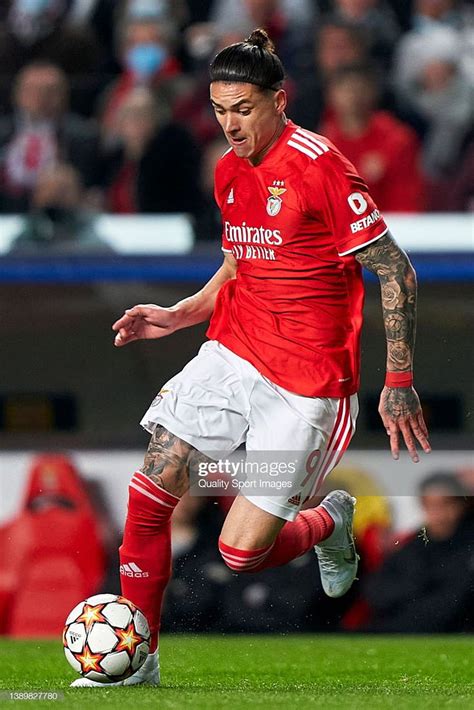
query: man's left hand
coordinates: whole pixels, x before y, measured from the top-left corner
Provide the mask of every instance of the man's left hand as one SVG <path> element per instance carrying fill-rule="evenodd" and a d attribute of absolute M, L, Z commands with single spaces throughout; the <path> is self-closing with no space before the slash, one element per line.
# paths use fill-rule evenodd
<path fill-rule="evenodd" d="M 415 463 L 420 461 L 416 447 L 417 441 L 425 453 L 429 453 L 431 449 L 428 438 L 428 431 L 424 419 L 418 395 L 413 387 L 398 387 L 390 388 L 386 386 L 382 391 L 378 410 L 387 433 L 390 438 L 390 445 L 393 458 L 398 461 L 399 455 L 399 439 L 401 433 L 411 458 Z"/>

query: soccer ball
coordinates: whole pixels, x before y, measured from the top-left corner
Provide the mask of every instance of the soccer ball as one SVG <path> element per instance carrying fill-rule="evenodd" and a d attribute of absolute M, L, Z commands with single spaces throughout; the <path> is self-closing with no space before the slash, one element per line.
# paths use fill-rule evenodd
<path fill-rule="evenodd" d="M 122 596 L 110 594 L 100 594 L 88 598 L 75 606 L 66 619 L 63 635 L 64 650 L 67 660 L 76 671 L 86 678 L 106 684 L 123 680 L 135 673 L 143 664 L 147 657 L 149 650 L 150 632 L 146 618 L 136 606 Z"/>

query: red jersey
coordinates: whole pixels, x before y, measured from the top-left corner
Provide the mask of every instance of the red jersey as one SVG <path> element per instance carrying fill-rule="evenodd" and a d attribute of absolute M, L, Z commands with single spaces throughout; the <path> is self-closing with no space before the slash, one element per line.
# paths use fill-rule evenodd
<path fill-rule="evenodd" d="M 372 116 L 364 133 L 358 137 L 347 136 L 342 130 L 335 117 L 329 118 L 323 123 L 323 131 L 326 137 L 333 141 L 354 165 L 366 181 L 373 196 L 380 208 L 385 212 L 419 212 L 425 210 L 425 184 L 420 168 L 420 143 L 414 131 L 389 113 L 384 111 L 377 111 Z"/>
<path fill-rule="evenodd" d="M 364 183 L 353 167 L 330 142 L 323 137 L 300 128 L 290 121 L 258 166 L 253 166 L 245 159 L 238 158 L 231 149 L 217 163 L 215 181 L 215 196 L 222 213 L 223 228 L 222 245 L 224 252 L 232 252 L 238 263 L 236 278 L 225 283 L 219 291 L 207 335 L 221 343 L 250 363 L 272 382 L 300 395 L 315 397 L 342 397 L 355 393 L 359 385 L 359 348 L 364 292 L 361 267 L 351 252 L 385 235 L 387 228 Z"/>

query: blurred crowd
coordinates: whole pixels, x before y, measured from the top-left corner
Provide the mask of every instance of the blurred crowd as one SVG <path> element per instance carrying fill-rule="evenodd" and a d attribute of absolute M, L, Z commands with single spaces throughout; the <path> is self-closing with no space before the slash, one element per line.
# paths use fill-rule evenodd
<path fill-rule="evenodd" d="M 65 235 L 75 219 L 92 246 L 96 240 L 86 215 L 101 211 L 117 214 L 186 212 L 192 215 L 199 239 L 216 239 L 219 235 L 219 218 L 213 200 L 213 167 L 227 146 L 209 105 L 207 67 L 221 47 L 244 39 L 254 27 L 266 27 L 287 70 L 288 116 L 303 126 L 327 136 L 351 160 L 367 182 L 380 209 L 387 212 L 466 211 L 474 207 L 474 9 L 471 3 L 456 0 L 8 0 L 0 6 L 0 213 L 28 214 L 34 244 L 48 244 L 61 224 Z"/>
<path fill-rule="evenodd" d="M 474 470 L 432 471 L 419 485 L 418 502 L 422 517 L 421 524 L 401 533 L 394 524 L 392 503 L 366 471 L 339 467 L 327 482 L 330 490 L 341 486 L 358 495 L 354 529 L 361 558 L 358 580 L 345 597 L 330 600 L 322 591 L 316 556 L 312 551 L 284 566 L 253 574 L 237 574 L 227 567 L 219 554 L 217 540 L 232 498 L 186 494 L 177 506 L 172 519 L 173 576 L 165 596 L 162 630 L 177 632 L 321 632 L 325 631 L 403 633 L 474 632 Z M 53 636 L 61 633 L 66 614 L 82 599 L 99 592 L 120 593 L 118 550 L 121 536 L 109 508 L 108 496 L 99 479 L 83 478 L 68 456 L 44 453 L 33 460 L 22 504 L 16 517 L 0 527 L 0 633 L 18 637 Z"/>

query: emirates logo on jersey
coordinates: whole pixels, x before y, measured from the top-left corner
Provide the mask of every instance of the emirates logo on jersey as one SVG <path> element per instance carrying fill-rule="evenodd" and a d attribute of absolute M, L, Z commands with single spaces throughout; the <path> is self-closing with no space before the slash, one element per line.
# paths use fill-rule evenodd
<path fill-rule="evenodd" d="M 269 215 L 273 217 L 277 215 L 280 211 L 283 203 L 280 196 L 286 192 L 286 188 L 283 187 L 285 181 L 274 180 L 273 185 L 268 187 L 270 194 L 267 200 L 266 210 Z"/>

